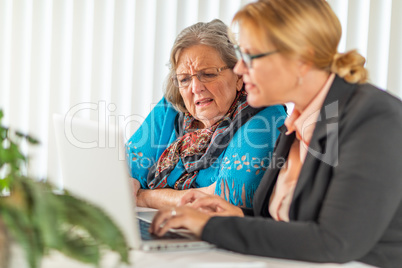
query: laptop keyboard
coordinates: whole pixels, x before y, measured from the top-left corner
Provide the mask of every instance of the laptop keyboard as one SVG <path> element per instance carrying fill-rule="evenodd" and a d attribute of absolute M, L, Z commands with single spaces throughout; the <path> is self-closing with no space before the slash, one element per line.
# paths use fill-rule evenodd
<path fill-rule="evenodd" d="M 150 227 L 151 223 L 145 221 L 141 219 L 138 219 L 139 223 L 141 236 L 142 240 L 147 240 L 174 239 L 185 239 L 187 238 L 177 233 L 171 232 L 168 231 L 164 236 L 160 237 L 152 234 L 148 231 Z"/>

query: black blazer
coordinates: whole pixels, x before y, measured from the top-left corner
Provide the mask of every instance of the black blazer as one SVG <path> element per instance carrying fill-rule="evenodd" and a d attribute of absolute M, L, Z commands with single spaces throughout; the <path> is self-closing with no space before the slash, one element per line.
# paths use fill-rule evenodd
<path fill-rule="evenodd" d="M 263 178 L 255 194 L 253 209 L 244 209 L 244 214 L 255 217 L 214 217 L 209 220 L 202 233 L 202 239 L 215 244 L 220 247 L 242 253 L 281 258 L 318 262 L 332 262 L 341 263 L 355 260 L 382 267 L 402 267 L 402 105 L 400 100 L 368 84 L 349 84 L 340 78 L 336 77 L 325 100 L 311 140 L 309 150 L 300 173 L 289 212 L 290 222 L 278 222 L 272 219 L 268 211 L 268 203 L 280 169 L 281 159 L 286 159 L 295 135 L 283 135 L 287 128 L 282 126 L 270 166 Z"/>

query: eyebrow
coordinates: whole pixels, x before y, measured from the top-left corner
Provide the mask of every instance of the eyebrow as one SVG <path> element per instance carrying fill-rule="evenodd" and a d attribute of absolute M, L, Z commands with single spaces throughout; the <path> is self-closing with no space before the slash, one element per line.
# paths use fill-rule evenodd
<path fill-rule="evenodd" d="M 210 67 L 206 66 L 204 67 L 203 67 L 199 69 L 195 70 L 195 74 L 196 73 L 205 69 L 210 68 L 219 68 L 214 66 L 208 66 Z M 175 73 L 178 74 L 192 74 L 189 72 L 181 72 L 179 73 Z"/>

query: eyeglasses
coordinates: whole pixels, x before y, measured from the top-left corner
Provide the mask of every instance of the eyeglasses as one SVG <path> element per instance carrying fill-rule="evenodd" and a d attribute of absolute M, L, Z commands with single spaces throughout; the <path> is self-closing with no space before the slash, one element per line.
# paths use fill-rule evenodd
<path fill-rule="evenodd" d="M 192 81 L 192 77 L 196 76 L 199 81 L 203 83 L 206 83 L 214 81 L 219 75 L 223 70 L 229 69 L 228 65 L 223 67 L 219 68 L 212 67 L 203 69 L 192 75 L 190 74 L 177 74 L 173 76 L 173 81 L 174 85 L 180 88 L 184 88 L 189 86 L 190 85 Z"/>
<path fill-rule="evenodd" d="M 251 69 L 252 67 L 252 60 L 255 59 L 271 55 L 280 51 L 277 50 L 259 54 L 251 55 L 252 54 L 243 53 L 238 45 L 235 45 L 234 48 L 235 48 L 236 56 L 238 60 L 242 60 L 245 64 L 248 69 Z"/>

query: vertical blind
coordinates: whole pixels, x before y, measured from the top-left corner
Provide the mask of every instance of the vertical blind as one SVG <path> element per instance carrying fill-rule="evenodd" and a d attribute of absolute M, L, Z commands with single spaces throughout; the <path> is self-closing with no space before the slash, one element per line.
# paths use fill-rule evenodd
<path fill-rule="evenodd" d="M 5 113 L 4 124 L 31 134 L 41 140 L 41 145 L 34 149 L 24 143 L 23 148 L 31 158 L 29 170 L 33 176 L 40 178 L 47 177 L 58 184 L 60 177 L 52 121 L 52 113 L 65 114 L 69 112 L 81 117 L 94 119 L 107 117 L 114 120 L 122 120 L 135 125 L 140 124 L 152 107 L 162 96 L 170 49 L 177 34 L 184 28 L 199 21 L 208 21 L 218 18 L 229 24 L 237 9 L 253 0 L 0 0 L 0 107 Z M 343 32 L 339 52 L 355 48 L 366 57 L 372 83 L 402 97 L 402 78 L 400 74 L 402 65 L 402 0 L 327 0 L 340 18 L 343 28 Z"/>

